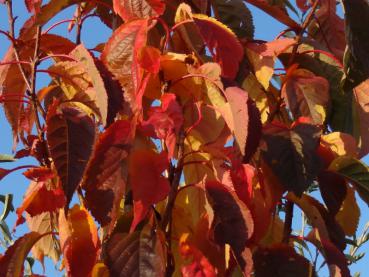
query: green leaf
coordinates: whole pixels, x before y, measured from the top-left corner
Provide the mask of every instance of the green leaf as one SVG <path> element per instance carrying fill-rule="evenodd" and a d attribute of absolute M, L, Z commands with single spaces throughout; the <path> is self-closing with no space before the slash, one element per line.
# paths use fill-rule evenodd
<path fill-rule="evenodd" d="M 17 161 L 16 160 L 13 156 L 6 154 L 0 154 L 0 163 L 11 162 Z"/>
<path fill-rule="evenodd" d="M 0 201 L 4 203 L 4 206 L 2 214 L 0 216 L 0 222 L 6 219 L 9 213 L 9 212 L 14 211 L 14 208 L 12 203 L 13 197 L 13 195 L 12 194 L 8 194 L 6 195 L 0 195 Z"/>
<path fill-rule="evenodd" d="M 329 167 L 329 170 L 337 173 L 341 175 L 347 179 L 352 182 L 360 196 L 369 206 L 369 170 L 368 166 L 359 160 L 348 156 L 344 156 L 336 158 Z"/>

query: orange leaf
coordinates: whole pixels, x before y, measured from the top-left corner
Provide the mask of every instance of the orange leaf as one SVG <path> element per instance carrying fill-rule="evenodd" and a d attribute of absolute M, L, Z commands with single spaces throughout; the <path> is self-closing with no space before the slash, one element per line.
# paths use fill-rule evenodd
<path fill-rule="evenodd" d="M 137 18 L 148 18 L 155 17 L 159 16 L 163 14 L 165 10 L 165 1 L 161 0 L 113 0 L 113 7 L 115 12 L 121 16 L 124 21 L 128 21 Z"/>
<path fill-rule="evenodd" d="M 168 194 L 170 190 L 170 186 L 167 178 L 162 175 L 162 172 L 168 168 L 169 164 L 168 165 L 167 153 L 161 152 L 160 154 L 156 153 L 153 150 L 143 149 L 132 152 L 129 162 L 129 176 L 131 184 L 134 204 L 134 219 L 131 226 L 131 231 L 135 230 L 136 225 L 145 217 L 151 205 L 155 204 L 164 199 Z"/>
<path fill-rule="evenodd" d="M 67 217 L 62 209 L 59 215 L 59 232 L 62 251 L 64 255 L 65 263 L 68 275 L 74 277 L 85 276 L 89 276 L 95 264 L 98 257 L 100 242 L 98 238 L 97 229 L 92 217 L 90 215 L 83 207 L 76 205 L 70 209 Z"/>
<path fill-rule="evenodd" d="M 34 168 L 31 168 L 24 172 L 23 175 L 29 179 L 32 180 L 40 182 L 46 181 L 55 177 L 55 172 L 49 168 L 45 167 L 38 167 Z"/>
<path fill-rule="evenodd" d="M 65 204 L 65 197 L 63 191 L 59 188 L 49 189 L 46 182 L 31 182 L 24 199 L 22 205 L 18 208 L 16 212 L 18 216 L 17 220 L 16 225 L 23 223 L 22 215 L 25 210 L 30 216 L 35 216 L 40 214 L 44 212 L 52 212 L 63 207 Z"/>

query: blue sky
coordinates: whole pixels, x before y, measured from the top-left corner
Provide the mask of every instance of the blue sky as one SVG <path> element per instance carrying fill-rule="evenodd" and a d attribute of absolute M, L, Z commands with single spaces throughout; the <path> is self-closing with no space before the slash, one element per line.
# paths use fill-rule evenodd
<path fill-rule="evenodd" d="M 281 30 L 285 28 L 283 25 L 256 9 L 252 9 L 256 30 L 256 39 L 265 40 L 273 40 Z M 92 48 L 101 42 L 105 41 L 110 35 L 109 29 L 95 19 L 89 18 L 86 22 L 83 29 L 82 40 L 87 48 Z M 29 183 L 18 171 L 1 181 L 0 185 L 0 193 L 5 194 L 10 193 L 14 194 L 14 206 L 17 207 L 21 204 L 23 195 Z M 0 110 L 0 153 L 6 153 L 10 154 L 12 149 L 11 130 L 5 119 L 2 107 Z M 18 16 L 16 23 L 16 31 L 20 28 L 29 15 L 24 6 L 24 1 L 16 0 L 14 6 L 14 14 Z M 362 216 L 359 228 L 359 234 L 367 221 L 369 221 L 368 208 L 361 200 L 360 205 Z M 352 273 L 360 270 L 365 277 L 366 265 L 369 261 L 369 255 L 366 256 L 356 265 L 351 266 Z M 0 29 L 4 30 L 8 30 L 8 24 L 5 5 L 0 5 Z M 67 33 L 67 24 L 63 24 L 54 29 L 52 33 L 56 33 L 68 37 L 73 41 L 75 36 L 74 32 Z M 60 14 L 44 27 L 45 29 L 53 23 L 67 18 L 71 18 L 74 12 L 73 8 L 67 10 Z M 55 270 L 53 264 L 47 258 L 46 265 L 46 276 L 63 276 Z M 1 60 L 10 44 L 5 37 L 0 35 L 0 60 Z M 48 84 L 49 79 L 45 74 L 40 74 L 38 77 L 37 90 Z M 9 168 L 15 165 L 20 165 L 34 163 L 33 159 L 23 159 L 13 164 L 3 164 L 0 166 Z M 15 235 L 15 239 L 28 230 L 23 226 L 19 226 Z M 7 222 L 11 228 L 16 220 L 14 214 L 8 217 Z M 299 215 L 296 215 L 296 228 L 301 223 L 298 219 Z M 37 273 L 42 273 L 41 267 L 38 265 L 34 268 L 38 269 Z M 366 252 L 369 248 L 369 244 L 361 250 Z M 42 65 L 46 68 L 50 65 L 46 63 Z M 322 276 L 327 276 L 326 272 L 322 272 Z M 0 247 L 0 253 L 4 251 Z M 368 159 L 363 160 L 368 163 Z"/>

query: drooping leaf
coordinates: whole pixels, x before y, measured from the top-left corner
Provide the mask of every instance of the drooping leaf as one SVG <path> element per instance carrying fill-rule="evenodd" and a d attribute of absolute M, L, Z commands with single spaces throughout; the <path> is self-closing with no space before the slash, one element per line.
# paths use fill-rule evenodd
<path fill-rule="evenodd" d="M 326 261 L 329 267 L 330 272 L 330 276 L 351 277 L 350 271 L 348 267 L 347 260 L 343 253 L 330 241 L 325 238 L 321 236 L 320 232 L 314 228 L 304 239 L 310 242 L 316 246 L 325 258 Z"/>
<path fill-rule="evenodd" d="M 336 215 L 340 209 L 344 200 L 346 197 L 347 191 L 345 179 L 338 175 L 328 171 L 322 171 L 318 177 L 318 181 L 321 195 L 328 209 L 331 214 Z"/>
<path fill-rule="evenodd" d="M 28 254 L 34 244 L 44 236 L 44 234 L 40 234 L 36 232 L 31 232 L 17 239 L 15 243 L 10 247 L 7 250 L 1 258 L 0 256 L 0 276 L 9 277 L 19 276 L 23 276 L 23 265 Z"/>
<path fill-rule="evenodd" d="M 216 0 L 215 2 L 217 9 L 221 22 L 229 27 L 236 34 L 238 38 L 243 38 L 252 39 L 254 35 L 254 28 L 252 15 L 248 7 L 244 4 L 242 0 L 236 0 L 232 1 L 226 0 Z"/>
<path fill-rule="evenodd" d="M 95 264 L 98 257 L 98 252 L 100 245 L 100 243 L 97 232 L 97 228 L 91 216 L 85 208 L 76 205 L 70 210 L 66 216 L 64 210 L 61 210 L 59 216 L 59 232 L 61 248 L 65 259 L 65 263 L 68 275 L 73 276 L 88 276 L 91 272 Z"/>
<path fill-rule="evenodd" d="M 131 231 L 135 230 L 136 227 L 139 222 L 144 219 L 151 205 L 155 204 L 164 199 L 168 194 L 170 190 L 170 185 L 168 179 L 162 175 L 162 172 L 168 168 L 168 162 L 167 153 L 163 152 L 159 154 L 152 150 L 140 149 L 132 152 L 129 158 L 129 177 L 133 195 L 134 215 L 134 219 L 131 226 Z"/>
<path fill-rule="evenodd" d="M 166 256 L 165 247 L 163 241 L 163 232 L 150 224 L 146 224 L 142 231 L 136 231 L 130 234 L 124 233 L 115 233 L 107 243 L 107 264 L 111 272 L 112 276 L 130 276 L 134 277 L 143 276 L 153 276 L 164 277 L 165 275 Z"/>
<path fill-rule="evenodd" d="M 342 156 L 335 159 L 330 165 L 329 170 L 338 174 L 344 177 L 349 181 L 353 182 L 355 188 L 358 192 L 361 198 L 369 205 L 369 170 L 368 166 L 359 160 L 348 156 Z"/>
<path fill-rule="evenodd" d="M 363 157 L 369 153 L 369 122 L 368 118 L 369 112 L 368 106 L 369 100 L 369 79 L 362 83 L 353 90 L 353 111 L 354 116 L 353 127 L 353 134 L 357 141 L 359 148 L 360 148 L 359 153 L 359 158 Z"/>
<path fill-rule="evenodd" d="M 304 193 L 301 198 L 296 197 L 292 192 L 287 195 L 287 199 L 297 204 L 303 211 L 311 223 L 311 225 L 319 231 L 321 238 L 326 240 L 331 241 L 335 244 L 338 249 L 344 250 L 346 246 L 345 239 L 345 235 L 341 227 L 337 222 L 332 214 L 328 213 L 327 209 L 320 202 L 314 198 Z"/>
<path fill-rule="evenodd" d="M 16 212 L 18 216 L 17 225 L 21 223 L 25 220 L 21 218 L 24 211 L 28 213 L 32 217 L 40 214 L 46 212 L 54 212 L 61 208 L 65 207 L 65 197 L 63 191 L 59 188 L 48 188 L 47 183 L 39 181 L 41 182 L 31 182 L 31 183 L 25 195 L 22 205 L 18 208 Z"/>
<path fill-rule="evenodd" d="M 124 21 L 127 21 L 138 18 L 149 18 L 153 17 L 160 16 L 164 13 L 165 9 L 165 1 L 161 0 L 113 0 L 113 7 L 115 12 L 121 16 Z"/>
<path fill-rule="evenodd" d="M 26 85 L 21 73 L 17 64 L 10 64 L 8 65 L 0 66 L 0 85 L 2 88 L 2 94 L 6 97 L 13 99 L 4 103 L 4 108 L 6 117 L 10 124 L 13 130 L 14 146 L 16 145 L 18 138 L 18 134 L 22 129 L 21 123 L 22 115 L 24 111 L 24 107 L 23 103 L 18 101 L 22 100 L 26 90 Z M 40 58 L 44 58 L 46 54 L 68 54 L 73 49 L 74 45 L 71 41 L 61 36 L 49 34 L 43 34 L 40 39 Z M 31 37 L 24 42 L 28 47 L 22 47 L 19 51 L 19 59 L 22 61 L 27 61 L 33 57 L 33 51 L 35 43 L 35 39 Z M 10 47 L 1 62 L 11 62 L 15 60 L 14 49 Z M 30 74 L 29 66 L 24 66 L 26 77 Z"/>
<path fill-rule="evenodd" d="M 49 108 L 46 121 L 47 123 L 47 140 L 48 146 L 65 194 L 67 200 L 66 207 L 68 207 L 75 190 L 80 182 L 88 160 L 91 154 L 95 136 L 95 125 L 92 119 L 77 108 L 70 106 L 59 106 L 58 100 Z"/>
<path fill-rule="evenodd" d="M 257 7 L 268 14 L 287 26 L 293 29 L 299 29 L 299 25 L 294 20 L 290 18 L 287 12 L 283 7 L 276 5 L 271 4 L 270 1 L 264 0 L 243 0 Z"/>
<path fill-rule="evenodd" d="M 306 258 L 296 253 L 294 249 L 290 246 L 281 244 L 277 244 L 269 248 L 258 248 L 253 254 L 254 263 L 255 269 L 255 277 L 268 277 L 272 276 L 279 277 L 297 277 L 295 276 L 308 277 L 315 275 L 313 266 Z"/>
<path fill-rule="evenodd" d="M 123 161 L 127 158 L 129 150 L 130 131 L 131 127 L 128 121 L 119 120 L 114 123 L 100 135 L 94 147 L 92 156 L 86 168 L 82 184 L 82 188 L 86 191 L 86 206 L 98 222 L 103 226 L 107 224 L 112 220 L 116 220 L 116 214 L 118 209 L 126 187 L 126 178 L 123 167 Z"/>
<path fill-rule="evenodd" d="M 94 88 L 96 93 L 96 100 L 95 102 L 97 107 L 98 107 L 102 122 L 104 126 L 107 124 L 108 106 L 108 94 L 106 90 L 104 82 L 95 64 L 94 58 L 88 50 L 81 44 L 74 49 L 71 53 L 71 56 L 77 59 L 83 66 L 83 67 L 91 79 Z"/>
<path fill-rule="evenodd" d="M 360 218 L 360 210 L 356 200 L 355 193 L 355 191 L 351 186 L 347 185 L 347 191 L 346 196 L 341 206 L 339 211 L 336 215 L 335 217 L 337 221 L 340 225 L 344 231 L 346 236 L 354 236 L 356 233 Z"/>
<path fill-rule="evenodd" d="M 229 244 L 243 273 L 247 276 L 251 273 L 253 265 L 252 266 L 251 250 L 249 249 L 247 244 L 254 231 L 254 223 L 250 212 L 247 206 L 239 199 L 235 193 L 231 191 L 224 185 L 216 181 L 208 181 L 206 184 L 206 189 L 210 204 L 214 211 L 214 219 L 212 223 L 212 226 L 214 234 L 214 239 L 217 244 L 222 245 Z"/>
<path fill-rule="evenodd" d="M 369 78 L 369 58 L 367 54 L 367 50 L 369 47 L 369 35 L 365 28 L 369 23 L 369 4 L 367 0 L 363 0 L 349 1 L 345 0 L 342 1 L 344 9 L 346 38 L 348 47 L 345 54 L 345 65 L 346 81 L 345 87 L 352 88 Z"/>
<path fill-rule="evenodd" d="M 42 263 L 43 263 L 44 257 L 47 256 L 51 258 L 55 264 L 59 261 L 61 251 L 59 242 L 53 233 L 40 239 L 33 247 L 31 251 L 34 257 Z M 28 228 L 33 232 L 37 232 L 41 234 L 49 233 L 54 231 L 54 227 L 56 223 L 57 218 L 55 213 L 46 212 L 39 215 L 33 216 L 26 215 L 26 220 Z"/>
<path fill-rule="evenodd" d="M 214 19 L 201 14 L 196 14 L 198 15 L 193 15 L 193 19 L 198 27 L 203 38 L 206 44 L 213 56 L 216 62 L 220 64 L 222 68 L 222 76 L 227 78 L 234 79 L 238 71 L 239 65 L 242 59 L 244 54 L 243 49 L 235 34 L 226 26 Z"/>
<path fill-rule="evenodd" d="M 325 122 L 329 101 L 329 84 L 327 80 L 322 77 L 316 76 L 310 71 L 303 69 L 292 69 L 292 72 L 289 71 L 285 82 L 282 87 L 281 95 L 286 101 L 289 109 L 295 118 L 301 117 L 302 116 L 311 118 L 313 123 L 320 125 Z"/>
<path fill-rule="evenodd" d="M 124 91 L 124 98 L 134 112 L 137 109 L 136 94 L 140 86 L 142 75 L 142 71 L 138 65 L 137 58 L 138 60 L 138 52 L 140 48 L 146 45 L 148 26 L 148 21 L 145 19 L 134 20 L 124 24 L 115 31 L 112 36 L 106 44 L 103 52 L 100 58 L 108 69 L 120 83 Z"/>
<path fill-rule="evenodd" d="M 266 144 L 266 149 L 261 150 L 263 158 L 279 179 L 286 190 L 292 191 L 300 196 L 304 190 L 310 186 L 319 172 L 320 168 L 320 160 L 315 152 L 319 144 L 319 140 L 321 132 L 317 126 L 307 123 L 295 123 L 290 128 L 279 123 L 275 122 L 264 127 L 263 138 Z"/>

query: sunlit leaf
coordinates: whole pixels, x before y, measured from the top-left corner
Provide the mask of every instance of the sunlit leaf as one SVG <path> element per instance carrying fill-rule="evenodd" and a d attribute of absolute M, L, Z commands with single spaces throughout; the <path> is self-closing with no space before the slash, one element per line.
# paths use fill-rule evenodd
<path fill-rule="evenodd" d="M 59 217 L 59 232 L 61 248 L 64 256 L 67 273 L 71 276 L 88 276 L 91 272 L 95 264 L 98 257 L 98 252 L 100 245 L 100 243 L 97 232 L 97 228 L 93 220 L 87 210 L 77 205 L 70 209 L 66 216 L 64 210 L 61 210 Z"/>
<path fill-rule="evenodd" d="M 165 9 L 165 1 L 161 0 L 113 0 L 114 11 L 120 15 L 124 21 L 127 21 L 138 18 L 149 18 L 162 15 Z"/>

